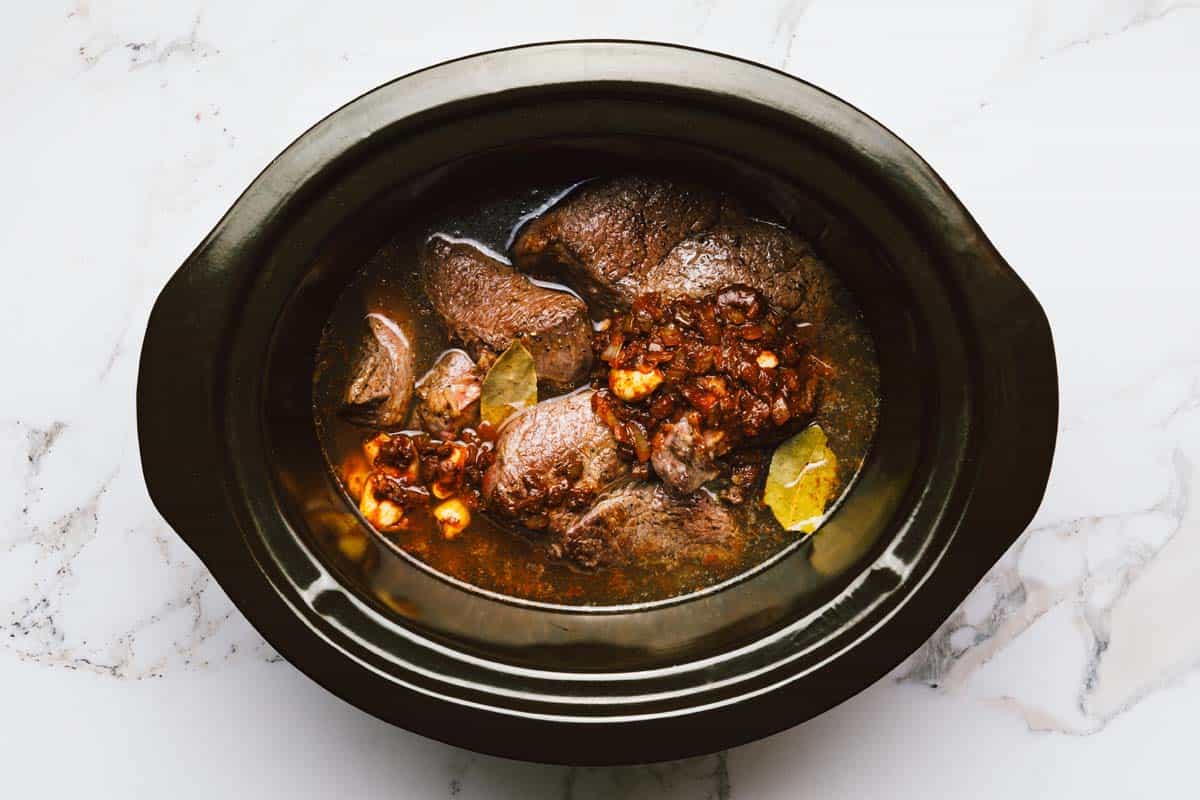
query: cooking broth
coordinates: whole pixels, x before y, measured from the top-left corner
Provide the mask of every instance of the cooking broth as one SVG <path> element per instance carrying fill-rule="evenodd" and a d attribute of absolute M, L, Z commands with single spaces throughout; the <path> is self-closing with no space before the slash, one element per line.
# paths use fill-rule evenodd
<path fill-rule="evenodd" d="M 439 196 L 451 198 L 431 205 L 420 216 L 398 221 L 395 235 L 366 262 L 341 295 L 322 335 L 314 381 L 314 417 L 330 468 L 346 489 L 350 472 L 363 466 L 363 444 L 380 430 L 355 423 L 339 412 L 354 350 L 361 339 L 365 315 L 380 312 L 403 326 L 414 349 L 416 376 L 424 374 L 444 351 L 458 346 L 424 294 L 418 272 L 418 255 L 429 237 L 436 234 L 472 242 L 503 259 L 520 224 L 540 214 L 592 174 L 578 173 L 481 188 L 467 183 Z M 675 597 L 724 581 L 760 563 L 808 534 L 785 531 L 763 505 L 761 479 L 741 509 L 748 519 L 746 543 L 735 561 L 721 564 L 680 563 L 669 570 L 635 565 L 583 570 L 557 557 L 547 538 L 500 519 L 485 510 L 474 512 L 465 531 L 448 539 L 427 516 L 403 531 L 376 532 L 377 537 L 447 576 L 498 594 L 545 602 L 594 605 L 631 603 Z M 847 490 L 866 456 L 875 430 L 879 400 L 879 376 L 873 345 L 851 295 L 838 286 L 814 354 L 836 369 L 825 385 L 813 420 L 822 427 L 837 458 L 835 499 Z M 746 202 L 756 217 L 773 218 L 771 211 Z M 588 309 L 596 322 L 606 315 L 592 304 Z M 570 287 L 543 280 L 538 284 L 571 291 Z M 549 399 L 542 386 L 538 400 Z"/>

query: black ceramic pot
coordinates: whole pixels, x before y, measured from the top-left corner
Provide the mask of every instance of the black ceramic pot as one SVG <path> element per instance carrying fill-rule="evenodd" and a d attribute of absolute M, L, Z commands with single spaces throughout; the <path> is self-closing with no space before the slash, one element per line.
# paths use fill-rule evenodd
<path fill-rule="evenodd" d="M 308 131 L 265 169 L 167 284 L 151 315 L 142 354 L 137 398 L 140 444 L 148 491 L 164 517 L 198 554 L 243 613 L 281 654 L 327 689 L 384 720 L 456 745 L 516 758 L 580 764 L 647 762 L 714 751 L 796 725 L 866 688 L 921 645 L 1028 524 L 1044 492 L 1057 428 L 1056 370 L 1049 326 L 1036 300 L 936 174 L 910 148 L 871 118 L 817 88 L 770 69 L 710 53 L 653 44 L 597 41 L 549 44 L 487 53 L 429 68 L 374 90 L 337 111 Z M 362 523 L 326 471 L 312 421 L 310 385 L 318 334 L 342 286 L 391 231 L 390 222 L 427 198 L 447 175 L 554 158 L 558 154 L 650 160 L 748 185 L 799 227 L 819 221 L 822 252 L 856 296 L 878 345 L 883 402 L 877 439 L 856 483 L 818 534 L 738 579 L 700 594 L 642 606 L 574 608 L 513 600 L 473 589 L 392 553 L 388 561 L 390 593 L 372 592 L 329 543 Z"/>

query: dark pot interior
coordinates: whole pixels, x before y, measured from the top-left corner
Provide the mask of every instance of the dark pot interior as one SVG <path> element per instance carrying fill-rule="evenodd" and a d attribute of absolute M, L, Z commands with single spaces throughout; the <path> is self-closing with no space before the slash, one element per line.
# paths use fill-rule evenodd
<path fill-rule="evenodd" d="M 750 641 L 776 628 L 781 621 L 807 613 L 837 593 L 851 577 L 853 562 L 881 540 L 918 468 L 923 439 L 917 434 L 930 399 L 922 396 L 932 381 L 911 379 L 928 373 L 931 345 L 927 336 L 919 340 L 911 304 L 893 300 L 910 292 L 889 262 L 889 254 L 832 204 L 743 161 L 676 140 L 624 137 L 611 139 L 542 140 L 476 154 L 436 169 L 406 188 L 369 200 L 326 241 L 299 291 L 292 295 L 277 326 L 267 371 L 264 419 L 282 509 L 295 531 L 302 532 L 362 595 L 378 600 L 382 613 L 400 613 L 412 626 L 476 654 L 525 665 L 577 669 L 639 669 L 695 657 Z M 486 593 L 449 578 L 434 578 L 420 562 L 370 536 L 371 555 L 351 561 L 340 555 L 336 545 L 346 526 L 360 521 L 327 474 L 304 397 L 312 381 L 315 346 L 338 292 L 369 255 L 393 236 L 399 223 L 454 200 L 446 196 L 477 180 L 493 187 L 528 178 L 530 170 L 553 174 L 590 172 L 667 172 L 695 176 L 765 202 L 780 216 L 815 242 L 865 305 L 864 313 L 878 342 L 886 397 L 877 445 L 854 488 L 820 536 L 820 554 L 814 559 L 812 540 L 793 547 L 770 564 L 754 570 L 754 579 L 739 579 L 696 596 L 626 607 L 583 608 L 533 603 Z"/>
<path fill-rule="evenodd" d="M 162 293 L 147 334 L 139 387 L 139 423 L 148 485 L 157 504 L 250 618 L 283 654 L 327 687 L 380 717 L 447 741 L 505 755 L 581 763 L 645 761 L 710 751 L 795 724 L 864 688 L 919 645 L 1020 532 L 1040 502 L 1053 446 L 1058 401 L 1050 331 L 1037 303 L 926 164 L 874 121 L 814 88 L 757 66 L 694 51 L 628 43 L 574 43 L 494 53 L 434 68 L 365 96 L 318 125 L 266 170 Z M 880 424 L 871 453 L 851 490 L 817 535 L 732 581 L 696 594 L 651 604 L 592 608 L 557 606 L 505 598 L 453 581 L 369 536 L 371 555 L 351 563 L 335 547 L 338 535 L 363 522 L 329 475 L 313 426 L 310 383 L 320 331 L 347 280 L 413 210 L 427 207 L 466 173 L 486 182 L 536 170 L 595 163 L 599 172 L 619 166 L 675 171 L 754 195 L 814 243 L 856 298 L 876 342 L 882 376 Z M 185 419 L 196 459 L 191 472 L 170 457 Z"/>

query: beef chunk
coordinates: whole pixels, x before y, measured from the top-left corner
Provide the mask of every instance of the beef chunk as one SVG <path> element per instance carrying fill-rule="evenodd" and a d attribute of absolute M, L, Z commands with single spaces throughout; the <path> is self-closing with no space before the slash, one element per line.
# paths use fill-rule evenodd
<path fill-rule="evenodd" d="M 700 297 L 733 284 L 742 284 L 763 293 L 774 308 L 785 313 L 795 312 L 798 319 L 819 324 L 824 318 L 830 304 L 832 289 L 827 271 L 808 244 L 786 229 L 776 225 L 748 218 L 721 224 L 709 230 L 681 241 L 658 263 L 646 271 L 642 282 L 643 290 L 678 296 Z"/>
<path fill-rule="evenodd" d="M 373 313 L 366 316 L 368 331 L 364 338 L 357 358 L 351 371 L 351 378 L 344 397 L 343 413 L 354 421 L 370 425 L 385 427 L 396 426 L 403 422 L 413 388 L 414 374 L 414 354 L 408 338 L 398 324 L 382 314 Z"/>
<path fill-rule="evenodd" d="M 616 565 L 636 564 L 653 566 L 684 562 L 721 565 L 736 559 L 743 545 L 744 527 L 731 511 L 704 491 L 681 497 L 670 494 L 661 484 L 629 480 L 630 465 L 617 454 L 617 444 L 610 431 L 592 411 L 591 391 L 583 391 L 541 402 L 510 419 L 500 430 L 493 464 L 484 477 L 483 495 L 489 508 L 549 537 L 551 552 L 585 569 Z"/>
<path fill-rule="evenodd" d="M 417 401 L 413 413 L 413 426 L 442 439 L 454 439 L 463 428 L 477 426 L 479 419 L 479 403 L 482 379 L 481 371 L 470 357 L 462 350 L 447 350 L 415 386 Z"/>
<path fill-rule="evenodd" d="M 639 177 L 623 177 L 588 183 L 522 229 L 513 244 L 514 259 L 524 270 L 559 274 L 608 310 L 627 309 L 638 295 L 654 291 L 665 298 L 684 296 L 698 297 L 732 284 L 744 284 L 763 293 L 780 312 L 797 312 L 807 321 L 820 322 L 829 303 L 830 282 L 812 247 L 785 228 L 748 217 L 726 195 L 664 179 Z"/>
<path fill-rule="evenodd" d="M 645 271 L 659 263 L 680 240 L 710 228 L 733 209 L 730 201 L 720 193 L 659 178 L 634 176 L 594 181 L 584 185 L 521 230 L 513 245 L 514 261 L 524 270 L 549 274 L 566 272 L 565 278 L 600 306 L 625 307 L 642 291 L 641 277 Z"/>
<path fill-rule="evenodd" d="M 483 497 L 490 508 L 535 529 L 561 530 L 609 484 L 628 474 L 629 464 L 617 454 L 617 444 L 609 429 L 592 411 L 591 398 L 593 392 L 588 390 L 546 400 L 511 417 L 500 429 L 496 445 L 494 462 L 483 478 Z"/>
<path fill-rule="evenodd" d="M 586 569 L 634 564 L 644 566 L 669 568 L 687 562 L 713 566 L 730 564 L 737 559 L 745 543 L 745 528 L 731 511 L 705 492 L 698 492 L 685 498 L 674 497 L 660 485 L 633 481 L 606 494 L 563 532 L 559 548 L 565 558 Z"/>
<path fill-rule="evenodd" d="M 575 386 L 587 376 L 591 365 L 590 326 L 585 305 L 573 295 L 537 286 L 510 266 L 489 256 L 470 244 L 435 236 L 426 245 L 421 258 L 421 274 L 424 289 L 434 308 L 445 322 L 452 336 L 459 340 L 478 358 L 483 351 L 501 352 L 519 338 L 531 353 L 539 378 L 558 385 Z"/>
<path fill-rule="evenodd" d="M 699 428 L 697 416 L 694 412 L 682 415 L 676 422 L 661 425 L 652 440 L 650 462 L 655 472 L 667 487 L 680 494 L 690 494 L 706 482 L 716 477 L 719 472 L 718 468 Z"/>

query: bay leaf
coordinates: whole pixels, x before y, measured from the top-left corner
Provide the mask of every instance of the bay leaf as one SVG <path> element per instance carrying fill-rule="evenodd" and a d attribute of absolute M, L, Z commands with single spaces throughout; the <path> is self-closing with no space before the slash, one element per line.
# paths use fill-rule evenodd
<path fill-rule="evenodd" d="M 790 531 L 813 532 L 824 519 L 824 513 L 836 487 L 837 458 L 828 447 L 826 433 L 814 423 L 779 445 L 772 457 L 764 493 L 764 503 L 769 506 L 781 526 Z"/>
<path fill-rule="evenodd" d="M 491 366 L 482 383 L 480 399 L 480 414 L 482 420 L 496 427 L 511 414 L 537 403 L 537 377 L 532 356 L 520 341 L 514 341 Z"/>

